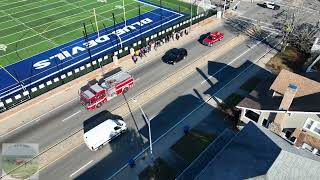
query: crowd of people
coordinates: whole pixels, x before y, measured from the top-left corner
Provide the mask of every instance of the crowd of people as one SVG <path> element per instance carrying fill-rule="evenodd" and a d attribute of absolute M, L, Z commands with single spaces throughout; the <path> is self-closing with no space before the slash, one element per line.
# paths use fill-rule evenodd
<path fill-rule="evenodd" d="M 142 58 L 147 56 L 146 54 L 152 50 L 152 49 L 157 50 L 157 48 L 168 42 L 178 40 L 185 35 L 189 35 L 187 34 L 189 33 L 187 29 L 179 31 L 172 32 L 172 33 L 165 36 L 164 38 L 156 40 L 150 40 L 145 47 L 139 48 L 141 49 L 136 50 L 132 56 L 132 59 L 134 63 L 137 63 L 139 57 L 141 60 Z"/>

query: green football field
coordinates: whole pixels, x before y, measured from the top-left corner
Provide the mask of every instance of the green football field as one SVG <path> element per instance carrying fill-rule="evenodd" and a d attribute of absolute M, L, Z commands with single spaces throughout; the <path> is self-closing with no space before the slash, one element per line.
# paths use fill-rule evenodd
<path fill-rule="evenodd" d="M 42 52 L 83 36 L 83 23 L 87 24 L 87 29 L 88 33 L 96 31 L 95 20 L 93 14 L 93 9 L 95 9 L 97 16 L 98 28 L 100 29 L 105 26 L 113 26 L 112 12 L 115 14 L 116 22 L 119 23 L 123 21 L 123 4 L 122 0 L 107 0 L 107 2 L 97 2 L 100 0 L 0 0 L 0 45 L 7 45 L 6 51 L 0 51 L 0 65 L 5 66 L 16 62 Z M 134 0 L 124 0 L 127 20 L 138 15 L 138 4 L 141 8 L 141 13 L 145 13 L 154 9 L 154 7 L 144 4 L 138 2 Z M 162 0 L 161 5 L 167 7 L 186 13 L 190 11 L 190 5 L 181 2 L 177 0 Z M 149 0 L 149 2 L 160 4 L 160 0 Z"/>

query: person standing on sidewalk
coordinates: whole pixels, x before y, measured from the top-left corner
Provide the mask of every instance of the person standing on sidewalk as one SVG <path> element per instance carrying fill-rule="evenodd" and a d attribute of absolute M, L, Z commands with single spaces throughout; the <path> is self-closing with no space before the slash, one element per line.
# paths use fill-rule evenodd
<path fill-rule="evenodd" d="M 144 56 L 146 57 L 145 49 L 143 47 L 139 49 L 141 50 L 140 51 L 141 57 Z"/>
<path fill-rule="evenodd" d="M 179 40 L 179 33 L 176 33 L 176 40 Z"/>
<path fill-rule="evenodd" d="M 133 62 L 136 64 L 137 60 L 137 58 L 134 54 L 132 57 Z"/>

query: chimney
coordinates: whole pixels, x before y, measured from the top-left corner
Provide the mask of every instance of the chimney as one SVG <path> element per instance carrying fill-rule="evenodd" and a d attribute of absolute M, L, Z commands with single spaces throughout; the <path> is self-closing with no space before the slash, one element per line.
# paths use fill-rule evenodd
<path fill-rule="evenodd" d="M 290 83 L 287 88 L 283 96 L 280 106 L 279 105 L 279 110 L 289 110 L 290 107 L 292 103 L 298 89 L 297 85 Z M 277 134 L 281 135 L 283 128 L 283 122 L 285 117 L 285 113 L 277 113 L 273 122 L 273 123 L 270 124 L 269 129 Z"/>
<path fill-rule="evenodd" d="M 289 110 L 291 103 L 292 103 L 298 89 L 297 85 L 296 85 L 292 83 L 290 83 L 287 88 L 283 96 L 281 103 L 279 107 L 279 110 Z"/>

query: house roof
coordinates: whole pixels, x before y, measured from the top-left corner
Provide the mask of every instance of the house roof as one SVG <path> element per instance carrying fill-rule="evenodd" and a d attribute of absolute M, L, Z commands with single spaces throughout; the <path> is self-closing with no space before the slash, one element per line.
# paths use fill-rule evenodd
<path fill-rule="evenodd" d="M 268 80 L 263 81 L 245 98 L 236 106 L 243 107 L 255 109 L 260 110 L 278 110 L 282 99 L 282 96 L 284 94 L 289 84 L 293 83 L 298 86 L 298 89 L 295 97 L 288 111 L 313 112 L 320 112 L 320 106 L 316 106 L 313 102 L 320 102 L 320 83 L 294 73 L 290 72 L 286 70 L 282 70 L 274 81 Z M 272 96 L 273 91 L 272 90 L 282 95 L 281 96 Z"/>
<path fill-rule="evenodd" d="M 271 89 L 283 95 L 285 92 L 287 88 L 290 83 L 293 83 L 298 86 L 298 90 L 295 96 L 297 98 L 304 96 L 315 94 L 320 92 L 320 83 L 316 81 L 312 80 L 300 75 L 294 73 L 287 70 L 283 69 L 272 84 L 270 88 Z"/>
<path fill-rule="evenodd" d="M 320 158 L 310 153 L 303 150 L 297 149 L 283 139 L 263 127 L 257 127 L 254 123 L 250 122 L 225 146 L 225 147 L 220 153 L 216 155 L 206 167 L 196 176 L 195 180 L 218 179 L 235 179 L 262 178 L 266 177 L 268 179 L 301 179 L 301 177 L 309 177 L 306 179 L 318 179 L 318 173 L 320 170 Z"/>

